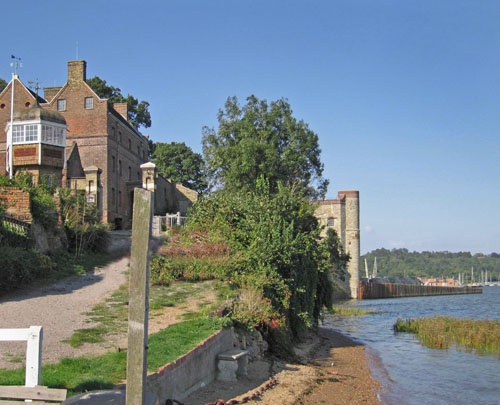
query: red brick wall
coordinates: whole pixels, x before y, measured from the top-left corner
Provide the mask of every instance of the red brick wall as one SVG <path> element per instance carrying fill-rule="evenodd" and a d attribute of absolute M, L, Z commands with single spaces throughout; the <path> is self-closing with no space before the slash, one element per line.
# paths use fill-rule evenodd
<path fill-rule="evenodd" d="M 5 213 L 17 219 L 22 220 L 28 222 L 32 222 L 30 194 L 29 193 L 16 188 L 10 187 L 4 187 L 0 189 L 0 204 L 5 208 Z"/>

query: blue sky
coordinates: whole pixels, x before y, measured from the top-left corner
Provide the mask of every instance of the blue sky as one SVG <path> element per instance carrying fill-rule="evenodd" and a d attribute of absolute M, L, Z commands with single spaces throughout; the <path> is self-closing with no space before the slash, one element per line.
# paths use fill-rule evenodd
<path fill-rule="evenodd" d="M 2 5 L 2 40 L 0 44 L 0 77 L 8 81 L 11 77 L 10 54 L 23 58 L 23 67 L 18 74 L 25 83 L 38 79 L 42 88 L 66 83 L 68 60 L 86 59 L 88 77 L 99 76 L 110 84 L 151 104 L 152 127 L 142 130 L 156 142 L 183 142 L 200 153 L 202 126 L 217 127 L 216 115 L 228 96 L 237 96 L 242 104 L 251 93 L 268 101 L 287 98 L 297 119 L 302 119 L 319 135 L 325 177 L 330 179 L 328 198 L 335 198 L 338 190 L 359 189 L 361 201 L 361 245 L 363 253 L 378 248 L 406 248 L 412 251 L 441 251 L 500 252 L 500 2 L 496 0 L 422 0 L 416 1 L 394 0 L 184 0 L 132 1 L 90 0 L 83 2 L 60 0 L 20 0 Z"/>

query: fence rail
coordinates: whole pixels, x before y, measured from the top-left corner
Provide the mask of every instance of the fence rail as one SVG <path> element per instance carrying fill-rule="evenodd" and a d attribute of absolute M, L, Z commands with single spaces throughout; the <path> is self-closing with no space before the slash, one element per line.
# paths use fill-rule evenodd
<path fill-rule="evenodd" d="M 24 236 L 28 236 L 30 231 L 31 226 L 32 225 L 28 223 L 7 215 L 3 215 L 1 218 L 1 223 L 3 228 L 11 232 Z"/>
<path fill-rule="evenodd" d="M 31 224 L 6 215 L 0 216 L 0 244 L 13 247 L 19 247 L 17 246 L 26 247 L 31 246 L 33 242 L 31 238 L 30 232 L 31 228 Z"/>

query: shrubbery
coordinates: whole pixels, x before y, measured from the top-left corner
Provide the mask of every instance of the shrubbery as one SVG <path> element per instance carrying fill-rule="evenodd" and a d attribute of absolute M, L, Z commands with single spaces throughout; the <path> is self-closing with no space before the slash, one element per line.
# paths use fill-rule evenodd
<path fill-rule="evenodd" d="M 32 251 L 21 248 L 4 247 L 0 247 L 0 291 L 7 291 L 25 286 L 37 279 L 44 278 L 57 269 L 56 263 L 48 256 L 38 254 Z"/>
<path fill-rule="evenodd" d="M 61 206 L 61 215 L 69 245 L 69 250 L 78 256 L 86 252 L 102 253 L 106 252 L 109 242 L 109 236 L 107 226 L 100 223 L 98 210 L 96 204 L 87 204 L 84 192 L 63 189 L 59 191 Z"/>
<path fill-rule="evenodd" d="M 283 352 L 292 340 L 302 338 L 312 325 L 317 324 L 322 309 L 331 305 L 332 284 L 327 274 L 333 265 L 331 260 L 341 258 L 346 262 L 349 257 L 340 252 L 334 235 L 323 240 L 319 237 L 320 229 L 314 213 L 314 206 L 298 195 L 290 188 L 279 186 L 276 193 L 271 193 L 267 181 L 260 179 L 254 191 L 249 191 L 242 195 L 220 191 L 200 199 L 191 210 L 187 229 L 182 236 L 169 241 L 166 257 L 157 257 L 151 262 L 152 280 L 167 284 L 175 279 L 196 280 L 208 278 L 225 280 L 234 289 L 236 296 L 224 310 L 235 322 L 249 328 L 255 327 L 265 334 L 276 352 Z M 186 235 L 196 235 L 191 241 Z M 338 273 L 343 269 L 340 263 Z M 204 244 L 198 242 L 203 238 Z"/>
<path fill-rule="evenodd" d="M 13 180 L 5 176 L 0 176 L 0 186 L 12 186 L 17 187 L 30 193 L 33 220 L 49 233 L 60 233 L 65 232 L 69 243 L 69 249 L 77 256 L 85 252 L 104 253 L 109 243 L 109 236 L 106 226 L 100 224 L 96 206 L 92 204 L 86 204 L 83 193 L 74 193 L 69 190 L 59 190 L 60 204 L 57 203 L 56 189 L 45 181 L 35 187 L 32 183 L 32 175 L 21 171 Z M 0 243 L 1 247 L 0 260 L 0 290 L 6 290 L 23 287 L 39 279 L 43 279 L 52 274 L 57 270 L 62 272 L 58 276 L 64 275 L 64 269 L 58 269 L 58 265 L 53 258 L 27 249 L 26 236 L 17 234 L 2 227 L 0 231 Z M 61 216 L 64 222 L 64 230 L 61 229 L 58 220 L 59 214 L 57 208 L 61 208 Z M 53 256 L 63 258 L 66 252 L 62 251 Z M 4 208 L 0 207 L 0 216 Z M 74 270 L 69 272 L 74 275 Z"/>

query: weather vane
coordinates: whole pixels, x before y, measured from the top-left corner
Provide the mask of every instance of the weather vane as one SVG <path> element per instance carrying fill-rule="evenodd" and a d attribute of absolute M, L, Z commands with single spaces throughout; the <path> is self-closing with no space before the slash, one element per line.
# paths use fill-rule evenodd
<path fill-rule="evenodd" d="M 14 61 L 10 63 L 11 67 L 14 67 L 14 75 L 17 76 L 18 71 L 19 70 L 17 69 L 22 67 L 21 59 L 22 58 L 11 55 L 11 59 L 15 60 Z"/>

